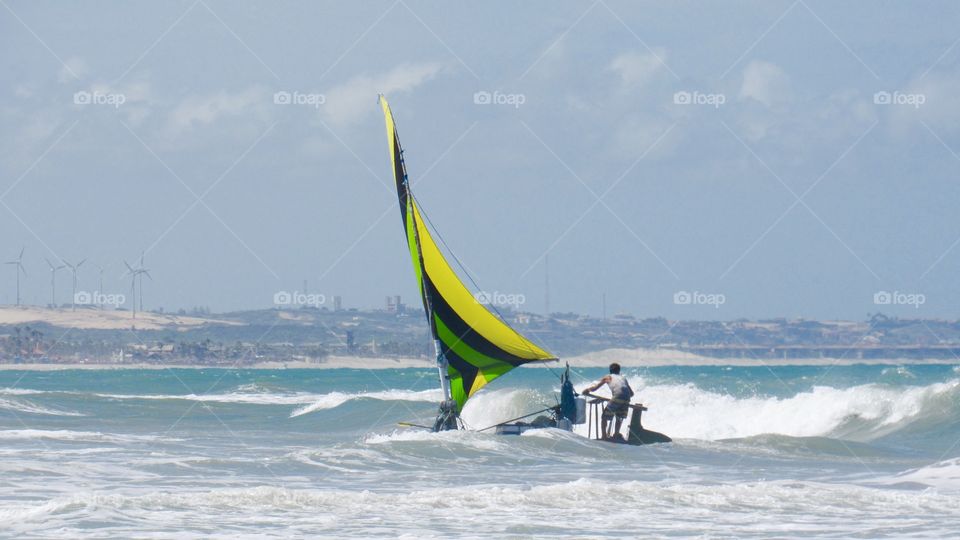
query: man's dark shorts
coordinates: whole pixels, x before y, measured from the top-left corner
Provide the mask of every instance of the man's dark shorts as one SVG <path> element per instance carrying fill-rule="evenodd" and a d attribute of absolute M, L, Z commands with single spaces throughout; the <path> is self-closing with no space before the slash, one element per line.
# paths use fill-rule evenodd
<path fill-rule="evenodd" d="M 602 416 L 605 418 L 611 418 L 615 416 L 622 419 L 626 418 L 629 408 L 628 403 L 622 402 L 608 402 L 603 412 Z"/>

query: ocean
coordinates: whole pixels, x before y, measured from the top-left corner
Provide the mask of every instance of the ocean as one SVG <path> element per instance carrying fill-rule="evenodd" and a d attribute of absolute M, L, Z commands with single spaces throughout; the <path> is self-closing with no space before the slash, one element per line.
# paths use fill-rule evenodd
<path fill-rule="evenodd" d="M 592 441 L 578 435 L 549 429 L 513 436 L 468 431 L 433 434 L 397 422 L 430 423 L 439 397 L 435 369 L 247 370 L 227 369 L 0 371 L 0 536 L 22 538 L 187 538 L 309 537 L 470 538 L 829 537 L 854 538 L 957 537 L 960 526 L 960 368 L 945 365 L 857 366 L 666 367 L 624 369 L 640 400 L 649 407 L 643 424 L 673 437 L 674 443 L 637 447 Z M 559 386 L 556 369 L 518 369 L 489 385 L 469 402 L 462 418 L 474 430 L 554 404 Z M 579 369 L 572 378 L 579 389 L 603 376 L 603 369 Z"/>

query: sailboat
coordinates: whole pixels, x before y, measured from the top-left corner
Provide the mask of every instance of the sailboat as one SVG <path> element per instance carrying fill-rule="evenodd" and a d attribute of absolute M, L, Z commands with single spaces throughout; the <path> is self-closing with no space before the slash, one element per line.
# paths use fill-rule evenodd
<path fill-rule="evenodd" d="M 431 430 L 442 431 L 464 428 L 460 415 L 466 402 L 487 384 L 523 364 L 558 361 L 557 357 L 519 333 L 471 293 L 448 262 L 427 226 L 422 209 L 414 195 L 407 175 L 403 152 L 392 113 L 385 96 L 380 95 L 379 100 L 385 119 L 387 139 L 404 231 L 421 298 L 434 342 L 438 370 L 443 398 Z M 576 397 L 569 376 L 569 367 L 561 384 L 561 404 L 548 409 L 554 416 L 545 421 L 528 424 L 506 422 L 496 426 L 499 433 L 519 433 L 528 428 L 555 427 L 571 430 L 573 424 L 585 422 L 583 398 Z"/>

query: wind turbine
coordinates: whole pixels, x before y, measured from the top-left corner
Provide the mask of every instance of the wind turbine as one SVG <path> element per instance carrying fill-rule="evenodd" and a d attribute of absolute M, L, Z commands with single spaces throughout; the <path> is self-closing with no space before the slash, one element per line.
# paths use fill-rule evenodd
<path fill-rule="evenodd" d="M 127 272 L 124 274 L 131 276 L 131 294 L 133 297 L 133 318 L 136 318 L 137 304 L 137 300 L 136 296 L 137 290 L 136 288 L 138 276 L 140 283 L 139 293 L 140 299 L 140 310 L 143 311 L 142 284 L 142 276 L 145 275 L 152 280 L 152 276 L 149 274 L 149 270 L 144 267 L 144 256 L 142 253 L 137 268 L 132 267 L 124 260 L 124 264 L 127 268 Z"/>
<path fill-rule="evenodd" d="M 26 247 L 22 247 L 21 251 L 18 256 L 16 260 L 4 263 L 10 265 L 15 265 L 16 279 L 16 305 L 19 306 L 20 304 L 20 277 L 21 271 L 25 276 L 26 274 L 25 270 L 22 264 L 22 258 L 25 248 Z"/>
<path fill-rule="evenodd" d="M 99 275 L 98 286 L 98 294 L 104 294 L 103 289 L 103 276 L 105 268 L 97 264 L 93 265 L 97 267 Z M 102 304 L 99 306 L 102 311 L 103 307 Z"/>
<path fill-rule="evenodd" d="M 66 265 L 62 264 L 58 266 L 54 266 L 45 256 L 44 259 L 47 263 L 50 269 L 51 273 L 51 304 L 53 308 L 56 308 L 57 306 L 55 298 L 55 280 L 56 272 L 66 267 Z"/>
<path fill-rule="evenodd" d="M 65 265 L 71 269 L 72 275 L 72 289 L 73 297 L 71 303 L 72 310 L 76 311 L 75 310 L 76 300 L 76 289 L 78 280 L 77 275 L 80 267 L 86 260 L 85 258 L 78 263 L 74 265 L 64 260 Z"/>
<path fill-rule="evenodd" d="M 131 276 L 131 287 L 132 309 L 132 316 L 135 320 L 136 316 L 137 305 L 136 296 L 136 283 L 138 272 L 132 267 L 124 260 L 123 262 L 127 269 L 127 270 L 122 277 Z"/>

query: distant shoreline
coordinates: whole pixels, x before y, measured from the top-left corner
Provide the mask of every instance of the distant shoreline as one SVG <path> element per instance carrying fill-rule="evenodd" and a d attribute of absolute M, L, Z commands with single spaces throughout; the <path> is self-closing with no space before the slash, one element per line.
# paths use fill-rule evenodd
<path fill-rule="evenodd" d="M 232 366 L 224 365 L 131 362 L 127 363 L 40 363 L 0 364 L 0 371 L 9 370 L 41 371 L 82 370 L 142 369 L 147 370 L 180 369 L 375 369 L 434 368 L 436 364 L 431 360 L 415 358 L 377 358 L 333 356 L 317 362 L 293 361 L 270 361 Z"/>
<path fill-rule="evenodd" d="M 614 361 L 626 368 L 682 366 L 691 367 L 811 366 L 892 365 L 960 365 L 956 359 L 936 359 L 920 360 L 908 358 L 870 359 L 846 358 L 737 359 L 704 357 L 678 351 L 666 350 L 634 350 L 612 349 L 563 359 L 558 362 L 531 364 L 523 367 L 536 368 L 555 367 L 568 363 L 575 368 L 604 368 Z M 131 369 L 155 370 L 172 369 L 369 369 L 377 370 L 414 368 L 433 369 L 436 365 L 433 360 L 421 358 L 382 358 L 334 356 L 316 362 L 284 361 L 272 361 L 234 366 L 196 364 L 128 363 L 1 363 L 0 371 L 120 370 Z"/>

